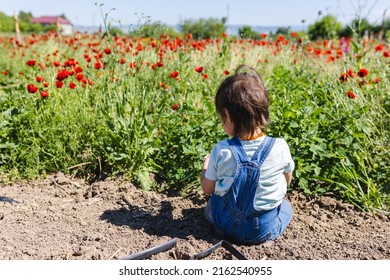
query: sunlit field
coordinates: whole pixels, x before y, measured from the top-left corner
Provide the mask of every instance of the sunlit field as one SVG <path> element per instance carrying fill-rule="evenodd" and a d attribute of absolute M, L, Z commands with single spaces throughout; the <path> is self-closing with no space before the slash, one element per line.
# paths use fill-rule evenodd
<path fill-rule="evenodd" d="M 234 71 L 239 64 L 247 64 L 257 69 L 262 76 L 271 97 L 271 123 L 266 134 L 283 138 L 289 143 L 296 167 L 291 188 L 299 189 L 307 194 L 329 194 L 367 210 L 389 211 L 390 171 L 389 127 L 390 95 L 390 46 L 376 36 L 356 39 L 345 39 L 311 42 L 294 33 L 288 35 L 271 37 L 264 34 L 260 40 L 236 39 L 222 34 L 220 38 L 195 41 L 189 33 L 182 38 L 162 36 L 158 39 L 77 34 L 71 37 L 60 37 L 54 32 L 46 34 L 24 36 L 22 43 L 4 35 L 0 41 L 0 181 L 7 182 L 22 179 L 31 179 L 58 171 L 95 181 L 109 176 L 124 175 L 144 189 L 185 193 L 198 188 L 202 159 L 217 141 L 226 138 L 214 107 L 214 96 L 219 83 Z"/>

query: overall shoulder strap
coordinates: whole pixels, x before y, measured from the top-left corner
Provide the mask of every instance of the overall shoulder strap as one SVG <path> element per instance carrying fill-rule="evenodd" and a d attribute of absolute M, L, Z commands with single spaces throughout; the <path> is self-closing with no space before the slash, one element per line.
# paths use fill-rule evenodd
<path fill-rule="evenodd" d="M 232 138 L 227 140 L 231 149 L 232 152 L 237 162 L 240 163 L 249 161 L 249 160 L 246 154 L 238 137 L 236 136 Z"/>
<path fill-rule="evenodd" d="M 265 136 L 265 138 L 253 156 L 251 160 L 252 161 L 258 162 L 261 166 L 262 164 L 269 154 L 276 140 L 276 138 Z"/>

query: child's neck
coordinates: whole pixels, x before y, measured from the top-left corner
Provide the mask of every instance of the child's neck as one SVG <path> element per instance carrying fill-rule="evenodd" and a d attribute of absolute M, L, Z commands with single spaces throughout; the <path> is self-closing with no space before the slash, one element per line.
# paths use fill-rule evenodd
<path fill-rule="evenodd" d="M 236 135 L 241 139 L 239 140 L 247 141 L 251 140 L 255 140 L 263 136 L 264 134 L 264 133 L 259 127 L 258 130 L 257 128 L 252 136 L 250 133 L 243 133 L 239 135 Z"/>

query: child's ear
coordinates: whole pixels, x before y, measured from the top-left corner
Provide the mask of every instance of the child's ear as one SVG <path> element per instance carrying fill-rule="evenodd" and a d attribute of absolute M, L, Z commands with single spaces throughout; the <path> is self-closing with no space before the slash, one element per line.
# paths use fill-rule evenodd
<path fill-rule="evenodd" d="M 231 123 L 231 120 L 230 115 L 227 109 L 225 107 L 224 112 L 225 117 L 224 115 L 225 123 Z"/>

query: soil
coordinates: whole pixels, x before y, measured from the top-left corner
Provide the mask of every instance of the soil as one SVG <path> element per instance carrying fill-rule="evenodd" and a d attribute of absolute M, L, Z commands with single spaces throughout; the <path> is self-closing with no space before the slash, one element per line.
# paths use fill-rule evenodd
<path fill-rule="evenodd" d="M 0 260 L 18 260 L 22 259 L 39 260 L 54 260 L 76 259 L 87 260 L 98 259 L 102 260 L 119 259 L 174 240 L 176 245 L 165 251 L 151 256 L 146 259 L 163 260 L 186 260 L 216 244 L 220 239 L 203 217 L 203 213 L 208 197 L 200 191 L 195 191 L 184 197 L 174 197 L 152 192 L 146 192 L 123 180 L 110 178 L 92 184 L 58 173 L 43 179 L 0 186 Z M 352 205 L 340 202 L 333 198 L 325 196 L 310 198 L 296 191 L 291 191 L 286 198 L 292 203 L 295 212 L 291 224 L 278 239 L 261 244 L 248 246 L 233 244 L 233 246 L 247 258 L 252 260 L 261 259 L 279 260 L 292 259 L 310 260 L 345 259 L 390 259 L 390 217 L 380 214 L 361 212 Z M 220 260 L 237 258 L 228 250 L 221 247 L 205 257 L 206 260 Z"/>

